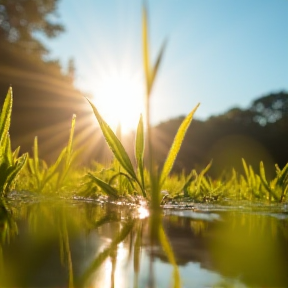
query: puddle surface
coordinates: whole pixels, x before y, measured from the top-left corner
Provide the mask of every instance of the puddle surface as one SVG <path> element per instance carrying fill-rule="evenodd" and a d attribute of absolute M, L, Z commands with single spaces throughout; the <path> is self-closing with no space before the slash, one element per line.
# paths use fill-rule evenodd
<path fill-rule="evenodd" d="M 143 207 L 123 206 L 111 204 L 77 201 L 33 200 L 17 200 L 2 202 L 0 206 L 0 235 L 1 239 L 0 276 L 0 287 L 99 287 L 130 288 L 203 287 L 288 287 L 288 214 L 286 206 L 241 206 L 199 205 L 191 209 L 167 207 L 160 213 L 150 213 Z"/>

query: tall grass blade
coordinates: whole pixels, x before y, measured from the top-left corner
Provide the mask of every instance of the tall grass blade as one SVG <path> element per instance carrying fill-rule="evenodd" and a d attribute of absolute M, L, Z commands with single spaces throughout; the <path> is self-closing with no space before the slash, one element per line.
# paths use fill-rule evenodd
<path fill-rule="evenodd" d="M 19 146 L 14 150 L 13 154 L 13 158 L 15 162 L 16 161 L 18 157 L 20 150 L 20 146 Z"/>
<path fill-rule="evenodd" d="M 148 97 L 149 97 L 150 91 L 151 82 L 150 67 L 149 53 L 148 34 L 148 26 L 147 13 L 147 9 L 145 5 L 143 6 L 142 15 L 142 33 L 143 53 L 143 60 L 144 70 L 146 82 L 146 89 Z"/>
<path fill-rule="evenodd" d="M 34 165 L 33 169 L 34 168 L 35 175 L 38 181 L 39 179 L 40 181 L 40 177 L 39 164 L 38 145 L 38 141 L 37 136 L 34 138 L 33 155 L 33 161 L 34 159 L 33 163 Z"/>
<path fill-rule="evenodd" d="M 259 167 L 260 174 L 260 178 L 262 182 L 262 183 L 269 192 L 270 187 L 269 189 L 268 185 L 269 187 L 266 177 L 266 175 L 263 161 L 261 161 L 260 164 L 260 169 Z"/>
<path fill-rule="evenodd" d="M 246 176 L 247 182 L 248 183 L 250 184 L 250 176 L 248 167 L 244 158 L 242 158 L 242 162 L 244 170 Z"/>
<path fill-rule="evenodd" d="M 143 161 L 144 155 L 144 132 L 143 119 L 141 114 L 139 121 L 137 129 L 136 138 L 135 150 L 135 154 L 137 166 L 140 175 L 141 183 L 144 190 L 144 165 Z"/>
<path fill-rule="evenodd" d="M 268 193 L 269 195 L 269 200 L 271 203 L 271 196 L 272 194 L 274 198 L 277 199 L 277 196 L 271 188 L 266 178 L 266 175 L 263 161 L 261 161 L 260 164 L 260 169 L 259 167 L 260 175 L 260 179 L 262 184 Z"/>
<path fill-rule="evenodd" d="M 187 130 L 192 120 L 193 116 L 200 104 L 198 104 L 188 115 L 183 121 L 180 126 L 175 137 L 172 145 L 169 152 L 163 167 L 162 172 L 160 178 L 160 189 L 163 184 L 166 178 L 169 174 L 174 164 L 176 158 L 179 151 L 184 138 Z"/>
<path fill-rule="evenodd" d="M 103 134 L 111 150 L 116 158 L 129 175 L 136 180 L 137 178 L 135 173 L 130 159 L 128 155 L 123 146 L 112 130 L 107 123 L 103 119 L 94 105 L 88 98 L 86 98 L 90 104 L 92 108 L 97 119 Z"/>
<path fill-rule="evenodd" d="M 150 82 L 150 91 L 148 92 L 151 92 L 153 84 L 159 68 L 161 61 L 162 60 L 165 49 L 166 48 L 167 40 L 165 40 L 164 43 L 163 43 L 159 53 L 155 64 L 153 68 L 153 70 L 150 77 L 151 77 Z"/>
<path fill-rule="evenodd" d="M 6 160 L 8 165 L 13 165 L 13 156 L 11 148 L 11 144 L 10 135 L 8 131 L 6 134 L 5 140 L 3 144 L 4 144 L 4 156 Z"/>
<path fill-rule="evenodd" d="M 45 177 L 43 178 L 42 187 L 44 187 L 46 183 L 48 183 L 53 176 L 58 172 L 58 168 L 59 168 L 63 160 L 64 162 L 65 156 L 67 152 L 67 146 L 66 148 L 65 146 L 59 155 L 55 163 L 50 167 L 48 169 L 46 174 L 44 174 Z"/>

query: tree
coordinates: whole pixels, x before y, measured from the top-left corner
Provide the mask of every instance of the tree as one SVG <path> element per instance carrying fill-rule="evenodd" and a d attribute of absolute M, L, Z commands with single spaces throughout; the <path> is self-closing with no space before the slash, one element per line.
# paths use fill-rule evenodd
<path fill-rule="evenodd" d="M 58 0 L 0 0 L 0 105 L 2 105 L 10 84 L 13 89 L 13 109 L 10 133 L 13 147 L 21 146 L 21 152 L 32 152 L 33 138 L 38 136 L 41 153 L 40 157 L 46 160 L 53 160 L 66 144 L 70 127 L 70 120 L 73 114 L 77 114 L 77 123 L 75 133 L 75 137 L 81 132 L 80 128 L 88 125 L 86 115 L 92 114 L 91 108 L 80 91 L 75 88 L 72 82 L 72 77 L 76 70 L 72 60 L 69 65 L 69 75 L 63 71 L 58 60 L 48 61 L 45 57 L 49 52 L 37 37 L 41 34 L 51 38 L 55 37 L 64 30 L 63 26 L 57 22 L 57 8 Z M 78 141 L 79 147 L 90 135 L 88 133 L 82 137 L 83 141 Z"/>
<path fill-rule="evenodd" d="M 17 47 L 28 53 L 42 57 L 49 52 L 47 49 L 35 35 L 38 33 L 42 33 L 47 37 L 52 38 L 64 31 L 64 27 L 57 22 L 52 21 L 52 19 L 57 19 L 57 8 L 58 0 L 0 0 L 0 45 L 11 44 L 15 47 Z"/>
<path fill-rule="evenodd" d="M 273 93 L 263 97 L 256 99 L 252 104 L 251 111 L 254 111 L 256 114 L 255 118 L 254 116 L 254 121 L 259 123 L 260 125 L 264 126 L 268 124 L 269 123 L 274 123 L 283 118 L 286 118 L 288 115 L 288 93 L 284 92 L 281 92 L 277 93 Z"/>

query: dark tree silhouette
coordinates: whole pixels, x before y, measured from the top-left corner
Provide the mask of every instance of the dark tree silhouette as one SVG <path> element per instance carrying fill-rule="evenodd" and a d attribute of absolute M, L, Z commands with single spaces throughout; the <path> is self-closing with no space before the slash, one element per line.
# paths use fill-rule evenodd
<path fill-rule="evenodd" d="M 269 95 L 256 99 L 252 104 L 251 111 L 255 112 L 255 114 L 254 121 L 258 122 L 260 125 L 264 126 L 268 123 L 274 123 L 278 121 L 279 119 L 284 118 L 288 116 L 288 97 L 287 93 L 283 92 L 278 93 L 270 94 Z"/>
<path fill-rule="evenodd" d="M 48 51 L 47 49 L 35 35 L 36 33 L 40 33 L 50 38 L 56 37 L 59 33 L 64 31 L 63 25 L 51 19 L 57 19 L 57 8 L 58 0 L 0 0 L 0 41 L 2 44 L 5 42 L 21 49 L 27 53 L 39 56 L 44 56 Z"/>
<path fill-rule="evenodd" d="M 76 127 L 77 148 L 89 143 L 90 147 L 81 155 L 83 160 L 89 151 L 94 155 L 97 155 L 97 151 L 101 151 L 104 141 L 100 139 L 100 145 L 96 143 L 99 137 L 92 113 L 91 108 L 81 92 L 74 87 L 75 65 L 71 59 L 67 73 L 63 73 L 58 60 L 47 60 L 49 55 L 48 50 L 38 39 L 37 35 L 42 34 L 50 38 L 55 37 L 64 30 L 63 25 L 57 21 L 57 10 L 58 0 L 0 0 L 0 105 L 2 105 L 10 84 L 13 89 L 14 98 L 10 133 L 13 147 L 21 146 L 21 152 L 32 152 L 32 148 L 34 137 L 38 136 L 40 152 L 40 156 L 46 160 L 54 160 L 60 151 L 67 142 L 70 128 L 72 115 L 77 114 Z"/>
<path fill-rule="evenodd" d="M 241 157 L 245 158 L 248 163 L 258 172 L 259 170 L 259 161 L 264 161 L 268 177 L 272 177 L 276 174 L 274 165 L 277 163 L 282 168 L 288 161 L 287 137 L 288 129 L 288 93 L 284 92 L 270 94 L 257 99 L 252 102 L 251 106 L 246 109 L 233 108 L 221 115 L 211 117 L 205 121 L 201 121 L 193 120 L 191 125 L 188 130 L 174 166 L 174 171 L 178 172 L 184 169 L 188 172 L 192 169 L 201 169 L 208 164 L 212 158 L 214 163 L 208 173 L 214 177 L 220 177 L 223 171 L 231 172 L 233 167 L 238 171 L 243 172 Z M 177 130 L 184 118 L 180 117 L 161 123 L 154 128 L 153 139 L 154 144 L 157 150 L 155 157 L 160 166 L 164 163 L 165 159 Z"/>

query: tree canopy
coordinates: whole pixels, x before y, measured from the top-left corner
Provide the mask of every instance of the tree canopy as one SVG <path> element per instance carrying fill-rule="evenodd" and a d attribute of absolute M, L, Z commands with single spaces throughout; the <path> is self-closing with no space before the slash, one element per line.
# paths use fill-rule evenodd
<path fill-rule="evenodd" d="M 22 48 L 21 50 L 33 55 L 44 56 L 48 51 L 46 47 L 41 42 L 37 37 L 37 33 L 43 34 L 51 39 L 64 31 L 64 26 L 57 21 L 57 8 L 58 0 L 0 0 L 0 43 L 13 44 L 14 47 Z"/>

